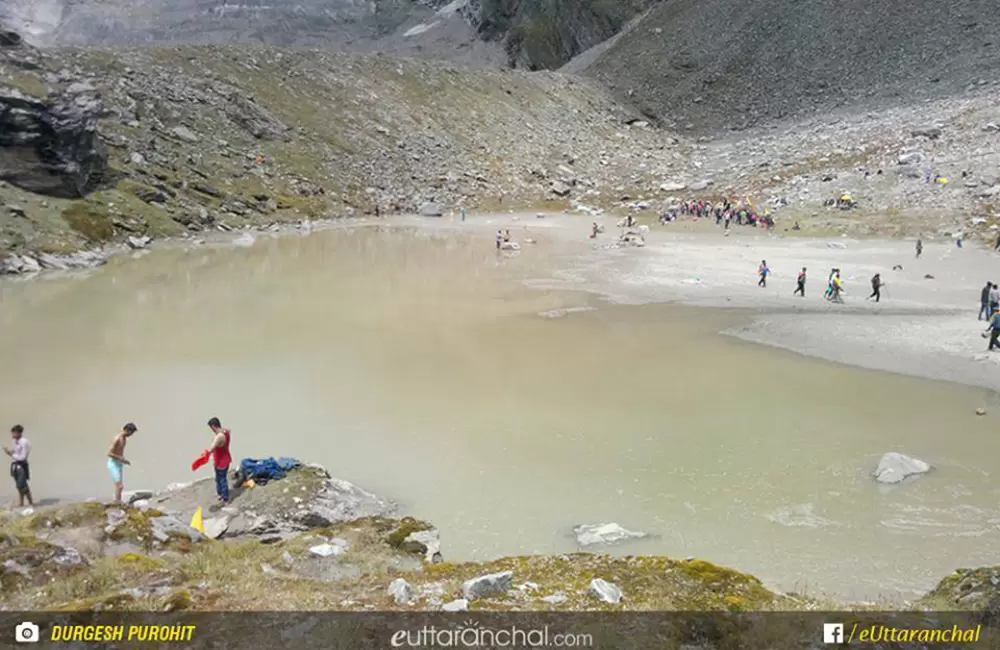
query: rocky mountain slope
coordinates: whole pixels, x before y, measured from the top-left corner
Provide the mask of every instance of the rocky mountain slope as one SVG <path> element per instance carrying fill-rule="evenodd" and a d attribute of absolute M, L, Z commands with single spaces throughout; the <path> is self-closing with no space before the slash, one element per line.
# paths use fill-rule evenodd
<path fill-rule="evenodd" d="M 475 72 L 414 60 L 249 48 L 150 48 L 134 50 L 37 50 L 24 46 L 0 47 L 0 113 L 5 141 L 0 149 L 0 248 L 61 251 L 130 234 L 164 236 L 217 228 L 234 229 L 270 222 L 382 213 L 453 209 L 460 203 L 471 209 L 505 205 L 565 207 L 570 198 L 612 187 L 655 152 L 665 161 L 681 154 L 666 150 L 655 132 L 626 125 L 635 117 L 594 83 L 549 73 Z"/>
<path fill-rule="evenodd" d="M 21 253 L 63 253 L 127 238 L 174 236 L 362 214 L 454 210 L 565 209 L 593 214 L 602 209 L 633 210 L 655 221 L 656 212 L 683 198 L 744 198 L 775 210 L 781 233 L 799 221 L 804 235 L 975 236 L 992 240 L 1000 229 L 1000 117 L 996 85 L 978 85 L 962 95 L 871 111 L 852 109 L 766 124 L 743 132 L 714 137 L 652 124 L 593 80 L 553 73 L 472 69 L 414 59 L 242 46 L 149 47 L 133 49 L 34 49 L 10 31 L 0 33 L 0 249 L 22 255 L 3 268 L 27 271 L 55 263 L 48 257 L 27 259 Z M 845 213 L 826 204 L 847 191 L 859 207 Z M 642 19 L 620 42 L 645 29 Z"/>
<path fill-rule="evenodd" d="M 588 72 L 665 123 L 711 130 L 746 127 L 783 118 L 839 108 L 913 104 L 935 98 L 961 95 L 966 89 L 1000 81 L 1000 15 L 993 0 L 885 2 L 814 0 L 672 0 L 657 5 L 638 27 L 616 42 Z"/>
<path fill-rule="evenodd" d="M 33 44 L 47 46 L 129 46 L 159 44 L 241 44 L 320 49 L 341 52 L 378 52 L 495 67 L 508 66 L 535 69 L 555 69 L 580 52 L 614 35 L 627 21 L 655 0 L 137 0 L 6 0 L 0 7 L 0 21 L 24 33 Z"/>

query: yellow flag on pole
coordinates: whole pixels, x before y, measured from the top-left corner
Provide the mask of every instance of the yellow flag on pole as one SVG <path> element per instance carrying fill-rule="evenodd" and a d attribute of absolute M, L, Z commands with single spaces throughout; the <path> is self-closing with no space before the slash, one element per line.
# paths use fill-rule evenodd
<path fill-rule="evenodd" d="M 190 526 L 204 535 L 205 531 L 203 523 L 203 517 L 202 508 L 199 506 L 194 514 L 192 519 L 190 523 Z"/>

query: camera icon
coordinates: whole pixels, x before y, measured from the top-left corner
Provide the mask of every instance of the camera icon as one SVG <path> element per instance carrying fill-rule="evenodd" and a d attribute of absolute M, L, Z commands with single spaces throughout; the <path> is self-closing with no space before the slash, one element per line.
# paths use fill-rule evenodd
<path fill-rule="evenodd" d="M 39 642 L 40 633 L 38 625 L 27 621 L 17 625 L 15 629 L 15 640 L 19 643 L 35 643 Z"/>

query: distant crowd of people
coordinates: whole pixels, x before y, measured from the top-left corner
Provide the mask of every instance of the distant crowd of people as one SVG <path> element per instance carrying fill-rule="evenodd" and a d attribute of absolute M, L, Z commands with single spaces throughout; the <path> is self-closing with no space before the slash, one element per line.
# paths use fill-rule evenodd
<path fill-rule="evenodd" d="M 680 203 L 680 214 L 695 216 L 701 218 L 714 218 L 716 224 L 728 230 L 731 224 L 743 226 L 760 227 L 770 230 L 774 228 L 775 222 L 773 216 L 769 210 L 759 211 L 748 202 L 732 202 L 726 198 L 713 203 L 709 200 L 688 200 Z"/>

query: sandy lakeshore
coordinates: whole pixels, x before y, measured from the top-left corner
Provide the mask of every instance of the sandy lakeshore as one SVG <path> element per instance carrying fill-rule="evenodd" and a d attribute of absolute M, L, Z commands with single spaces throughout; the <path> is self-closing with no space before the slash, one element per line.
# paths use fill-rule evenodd
<path fill-rule="evenodd" d="M 1000 354 L 987 353 L 987 340 L 980 337 L 986 323 L 976 320 L 981 290 L 987 280 L 1000 281 L 996 254 L 972 243 L 958 249 L 953 241 L 925 240 L 923 255 L 917 260 L 913 241 L 862 240 L 764 234 L 752 228 L 735 227 L 729 237 L 704 221 L 651 226 L 644 248 L 613 247 L 619 231 L 611 217 L 599 219 L 607 231 L 595 240 L 586 240 L 589 219 L 563 216 L 540 220 L 525 216 L 489 219 L 493 223 L 508 226 L 523 238 L 539 228 L 586 242 L 587 249 L 561 273 L 563 280 L 539 282 L 538 286 L 587 288 L 617 303 L 671 302 L 695 306 L 747 310 L 752 314 L 745 323 L 725 331 L 735 337 L 841 363 L 1000 390 Z M 845 285 L 844 304 L 834 304 L 822 299 L 831 268 L 841 268 Z M 884 285 L 880 304 L 868 300 L 873 274 L 881 272 Z M 793 296 L 797 275 L 802 266 L 808 269 L 806 298 Z M 756 270 L 762 259 L 767 261 L 772 272 L 766 288 L 758 288 Z M 593 256 L 603 258 L 594 271 Z"/>

